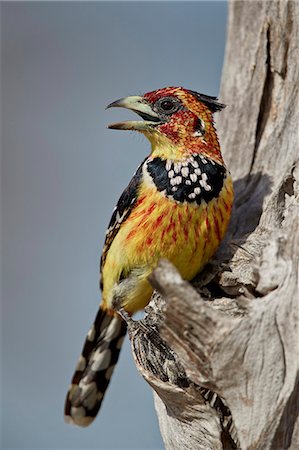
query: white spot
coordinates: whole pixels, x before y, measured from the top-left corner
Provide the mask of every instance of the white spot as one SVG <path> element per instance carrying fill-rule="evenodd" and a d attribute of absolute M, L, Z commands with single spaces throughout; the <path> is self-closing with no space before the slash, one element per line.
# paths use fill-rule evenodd
<path fill-rule="evenodd" d="M 214 405 L 217 399 L 217 395 L 218 394 L 214 393 L 210 402 L 210 404 L 213 408 L 214 406 Z"/>
<path fill-rule="evenodd" d="M 196 194 L 194 193 L 192 193 L 187 196 L 191 199 L 194 199 L 196 196 Z"/>
<path fill-rule="evenodd" d="M 189 173 L 189 169 L 188 167 L 184 167 L 181 169 L 181 173 L 183 177 L 187 177 Z"/>
<path fill-rule="evenodd" d="M 89 416 L 81 417 L 77 417 L 65 416 L 64 419 L 66 423 L 74 425 L 74 424 L 78 425 L 82 427 L 86 427 L 90 425 L 94 419 L 94 417 Z M 72 413 L 72 408 L 71 410 L 71 415 Z"/>
<path fill-rule="evenodd" d="M 175 173 L 178 173 L 176 174 L 180 173 L 181 168 L 181 164 L 182 163 L 178 162 L 174 164 L 174 169 Z"/>
<path fill-rule="evenodd" d="M 86 360 L 81 354 L 80 356 L 76 366 L 76 370 L 79 371 L 83 371 L 85 369 L 86 365 Z"/>
<path fill-rule="evenodd" d="M 172 161 L 171 160 L 167 160 L 166 162 L 166 166 L 165 167 L 167 171 L 170 171 L 172 165 Z"/>
<path fill-rule="evenodd" d="M 75 422 L 72 418 L 71 416 L 67 415 L 65 415 L 64 418 L 65 423 L 73 425 L 75 424 Z"/>
<path fill-rule="evenodd" d="M 97 386 L 95 382 L 90 382 L 92 383 L 84 384 L 80 383 L 82 402 L 83 406 L 88 409 L 92 409 L 95 405 L 97 401 L 97 394 L 98 390 Z"/>
<path fill-rule="evenodd" d="M 194 193 L 197 195 L 201 193 L 201 191 L 200 187 L 196 187 L 194 190 Z"/>
<path fill-rule="evenodd" d="M 194 182 L 198 181 L 197 180 L 197 176 L 194 172 L 193 174 L 190 174 L 190 179 Z"/>
<path fill-rule="evenodd" d="M 191 185 L 191 181 L 190 180 L 186 180 L 186 185 Z"/>
<path fill-rule="evenodd" d="M 207 174 L 205 173 L 202 174 L 202 179 L 205 181 L 207 181 L 208 177 L 207 179 Z"/>
<path fill-rule="evenodd" d="M 86 412 L 85 408 L 81 406 L 82 407 L 76 407 L 72 406 L 70 411 L 73 418 L 81 418 L 86 416 Z"/>
<path fill-rule="evenodd" d="M 120 216 L 119 211 L 117 211 L 116 216 L 116 221 L 119 222 L 120 222 Z"/>
<path fill-rule="evenodd" d="M 174 179 L 177 185 L 179 185 L 182 181 L 182 177 L 180 176 L 176 176 Z"/>
<path fill-rule="evenodd" d="M 108 368 L 110 364 L 111 360 L 111 350 L 107 349 L 100 351 L 100 349 L 96 350 L 93 356 L 91 366 L 91 370 L 96 371 L 104 370 Z"/>
<path fill-rule="evenodd" d="M 94 340 L 95 336 L 95 328 L 93 324 L 92 326 L 88 332 L 87 336 L 87 340 L 92 341 Z"/>
<path fill-rule="evenodd" d="M 199 166 L 197 161 L 193 159 L 191 162 L 191 164 L 194 168 L 198 168 Z"/>
<path fill-rule="evenodd" d="M 201 157 L 202 162 L 205 164 L 207 164 L 207 160 L 203 157 Z"/>
<path fill-rule="evenodd" d="M 194 132 L 193 135 L 194 137 L 198 137 L 202 136 L 202 133 L 198 130 Z"/>
<path fill-rule="evenodd" d="M 171 169 L 168 173 L 168 177 L 171 178 L 175 177 L 174 176 L 174 171 L 172 170 Z"/>
<path fill-rule="evenodd" d="M 200 175 L 201 175 L 201 169 L 199 168 L 197 168 L 194 170 L 195 174 Z"/>
<path fill-rule="evenodd" d="M 106 327 L 102 329 L 101 333 L 101 337 L 106 341 L 109 342 L 118 336 L 120 332 L 121 326 L 121 320 L 117 317 L 113 317 L 111 321 L 111 317 L 107 316 L 110 321 L 110 322 Z"/>
<path fill-rule="evenodd" d="M 200 185 L 207 191 L 211 191 L 211 186 L 207 184 L 206 180 L 203 180 L 203 179 L 199 181 Z"/>
<path fill-rule="evenodd" d="M 175 186 L 173 186 L 171 190 L 174 192 L 177 191 L 177 187 Z"/>
<path fill-rule="evenodd" d="M 73 398 L 78 394 L 78 389 L 79 389 L 77 384 L 71 384 L 68 391 L 68 400 L 69 398 L 70 402 L 73 402 Z"/>

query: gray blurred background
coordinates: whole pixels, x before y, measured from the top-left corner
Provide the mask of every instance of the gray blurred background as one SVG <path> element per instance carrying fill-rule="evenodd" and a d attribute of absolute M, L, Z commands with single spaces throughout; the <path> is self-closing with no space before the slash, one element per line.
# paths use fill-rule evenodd
<path fill-rule="evenodd" d="M 110 448 L 146 449 L 163 447 L 154 410 L 151 390 L 136 371 L 127 341 L 99 416 L 92 426 L 86 429 L 72 427 L 63 423 L 63 405 L 66 392 L 87 331 L 95 315 L 100 299 L 98 287 L 98 268 L 105 230 L 113 207 L 136 167 L 149 150 L 149 144 L 142 138 L 131 133 L 107 130 L 106 123 L 133 118 L 133 114 L 123 110 L 104 111 L 107 104 L 123 96 L 138 94 L 169 85 L 179 85 L 213 95 L 218 94 L 225 41 L 226 2 L 155 3 L 28 3 L 1 3 L 2 121 L 3 135 L 2 173 L 3 277 L 2 328 L 3 332 L 2 385 L 2 448 Z"/>

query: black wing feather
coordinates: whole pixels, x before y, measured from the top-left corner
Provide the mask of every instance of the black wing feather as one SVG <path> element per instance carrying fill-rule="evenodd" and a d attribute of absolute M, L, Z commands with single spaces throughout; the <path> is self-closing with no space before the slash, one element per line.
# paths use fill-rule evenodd
<path fill-rule="evenodd" d="M 142 177 L 142 167 L 145 160 L 144 160 L 137 169 L 131 180 L 128 185 L 125 189 L 120 197 L 114 210 L 107 229 L 106 234 L 100 265 L 100 274 L 102 279 L 102 270 L 106 260 L 107 254 L 112 243 L 119 230 L 121 225 L 129 216 L 137 200 L 138 195 L 138 191 Z M 101 290 L 103 287 L 101 278 L 100 283 Z"/>
<path fill-rule="evenodd" d="M 210 96 L 203 94 L 190 90 L 188 91 L 194 96 L 201 102 L 205 104 L 210 110 L 213 114 L 214 113 L 221 110 L 227 106 L 217 101 L 219 99 L 218 98 L 214 96 Z"/>

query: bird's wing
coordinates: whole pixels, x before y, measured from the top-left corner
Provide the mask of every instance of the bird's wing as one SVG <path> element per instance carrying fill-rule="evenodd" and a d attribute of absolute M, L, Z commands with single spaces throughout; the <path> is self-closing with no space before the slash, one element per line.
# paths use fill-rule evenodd
<path fill-rule="evenodd" d="M 100 265 L 100 287 L 102 290 L 102 273 L 103 269 L 109 249 L 113 241 L 119 230 L 121 225 L 129 216 L 134 206 L 137 199 L 138 191 L 143 174 L 142 173 L 142 167 L 146 159 L 139 165 L 127 187 L 125 189 L 120 197 L 114 210 L 107 229 L 106 234 Z"/>

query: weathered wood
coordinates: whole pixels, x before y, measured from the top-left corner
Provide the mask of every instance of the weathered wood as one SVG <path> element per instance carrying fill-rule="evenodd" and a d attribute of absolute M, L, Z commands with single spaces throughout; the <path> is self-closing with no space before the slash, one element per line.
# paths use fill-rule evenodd
<path fill-rule="evenodd" d="M 298 329 L 299 195 L 299 138 L 298 134 L 299 114 L 299 3 L 287 1 L 240 2 L 230 2 L 226 51 L 220 99 L 229 106 L 219 117 L 217 124 L 225 160 L 233 175 L 236 201 L 229 232 L 215 259 L 192 285 L 186 283 L 168 262 L 162 260 L 150 279 L 161 295 L 155 294 L 142 321 L 129 321 L 129 332 L 137 367 L 155 391 L 155 402 L 164 443 L 167 449 L 295 449 L 299 448 L 299 333 Z"/>

